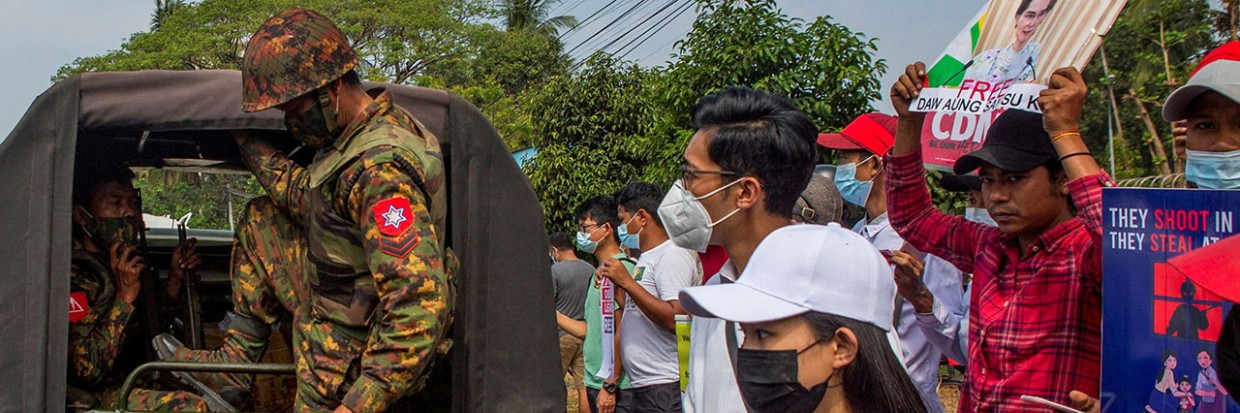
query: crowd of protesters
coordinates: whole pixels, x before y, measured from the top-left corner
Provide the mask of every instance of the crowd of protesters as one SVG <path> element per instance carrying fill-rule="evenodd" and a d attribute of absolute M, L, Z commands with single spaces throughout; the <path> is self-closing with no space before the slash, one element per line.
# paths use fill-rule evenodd
<path fill-rule="evenodd" d="M 967 194 L 968 206 L 961 217 L 934 208 L 920 151 L 924 114 L 907 110 L 926 82 L 926 67 L 920 63 L 907 66 L 889 92 L 897 117 L 875 113 L 860 116 L 837 134 L 819 134 L 808 117 L 787 98 L 737 86 L 701 98 L 692 116 L 696 131 L 684 150 L 681 177 L 667 191 L 651 183 L 631 183 L 613 195 L 590 198 L 577 209 L 576 250 L 596 257 L 597 269 L 575 258 L 566 233 L 551 236 L 560 326 L 568 334 L 561 347 L 566 372 L 585 386 L 581 412 L 944 412 L 937 393 L 941 358 L 966 366 L 959 411 L 1048 411 L 1049 407 L 1021 400 L 1031 395 L 1086 411 L 1099 411 L 1102 302 L 1102 189 L 1116 184 L 1089 152 L 1078 129 L 1088 85 L 1075 68 L 1056 69 L 1038 99 L 1042 113 L 1008 109 L 995 119 L 981 148 L 960 158 L 940 183 L 945 189 Z M 1167 122 L 1185 122 L 1186 179 L 1193 188 L 1240 189 L 1240 42 L 1231 42 L 1208 54 L 1188 82 L 1169 97 L 1162 112 Z M 1235 306 L 1226 318 L 1206 388 L 1212 401 L 1240 391 L 1240 343 L 1236 342 L 1240 308 Z M 615 342 L 602 343 L 600 287 L 615 289 Z M 676 314 L 689 316 L 687 367 L 678 360 Z M 612 346 L 610 375 L 599 377 L 603 346 Z M 727 255 L 722 265 L 709 265 L 708 245 L 720 247 Z M 845 202 L 862 212 L 849 231 L 845 225 Z M 814 166 L 820 151 L 835 155 L 834 167 Z M 1233 302 L 1240 300 L 1235 288 L 1220 288 L 1214 292 Z"/>

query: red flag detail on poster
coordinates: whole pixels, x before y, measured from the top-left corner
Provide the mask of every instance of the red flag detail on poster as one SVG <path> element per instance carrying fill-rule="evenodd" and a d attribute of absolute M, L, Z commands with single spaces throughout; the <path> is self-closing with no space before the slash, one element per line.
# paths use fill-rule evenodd
<path fill-rule="evenodd" d="M 1071 66 L 1081 70 L 1092 56 L 1127 0 L 1000 1 L 990 0 L 948 46 L 941 56 L 927 67 L 928 84 L 910 104 L 910 111 L 928 113 L 921 132 L 923 159 L 929 169 L 949 170 L 958 158 L 980 148 L 993 121 L 1005 110 L 1041 111 L 1036 100 L 1056 68 Z"/>

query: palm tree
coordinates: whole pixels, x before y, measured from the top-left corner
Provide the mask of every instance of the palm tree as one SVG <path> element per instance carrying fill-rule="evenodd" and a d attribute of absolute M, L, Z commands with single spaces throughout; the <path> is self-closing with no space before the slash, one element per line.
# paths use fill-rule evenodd
<path fill-rule="evenodd" d="M 506 28 L 511 31 L 529 30 L 552 36 L 557 36 L 561 30 L 570 29 L 576 26 L 578 22 L 576 17 L 563 15 L 552 17 L 548 17 L 553 6 L 561 2 L 563 0 L 499 0 L 499 6 L 504 16 Z"/>
<path fill-rule="evenodd" d="M 186 0 L 155 0 L 155 7 L 150 24 L 152 32 L 158 30 L 169 17 L 179 9 L 186 6 Z"/>

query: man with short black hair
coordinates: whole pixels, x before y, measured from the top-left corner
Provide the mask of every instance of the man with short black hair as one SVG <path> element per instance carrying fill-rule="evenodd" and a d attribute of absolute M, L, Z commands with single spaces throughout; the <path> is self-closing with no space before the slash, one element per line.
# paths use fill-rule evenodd
<path fill-rule="evenodd" d="M 624 305 L 624 294 L 613 289 L 615 304 L 613 308 L 614 318 L 613 340 L 604 343 L 601 292 L 597 283 L 591 283 L 584 305 L 586 331 L 583 347 L 585 374 L 584 380 L 592 413 L 632 412 L 632 396 L 630 378 L 624 368 L 620 342 Z M 617 230 L 621 223 L 614 200 L 606 196 L 596 196 L 585 201 L 574 210 L 574 215 L 577 220 L 576 246 L 578 250 L 593 255 L 600 263 L 612 259 L 619 261 L 630 274 L 635 270 L 635 262 L 621 250 Z M 612 363 L 611 374 L 605 378 L 598 376 L 605 360 L 603 356 L 604 346 L 612 348 Z"/>
<path fill-rule="evenodd" d="M 1101 191 L 1114 183 L 1098 166 L 1080 137 L 1077 126 L 1087 90 L 1081 75 L 1073 67 L 1056 70 L 1038 100 L 1043 114 L 1008 109 L 992 123 L 982 148 L 959 159 L 953 168 L 958 175 L 979 169 L 987 208 L 998 229 L 937 211 L 932 204 L 922 165 L 920 132 L 926 115 L 907 110 L 925 83 L 926 70 L 922 63 L 909 65 L 890 94 L 900 122 L 894 149 L 887 159 L 887 192 L 892 224 L 911 245 L 944 258 L 964 272 L 973 273 L 973 299 L 970 306 L 968 379 L 962 396 L 961 411 L 1004 411 L 1030 408 L 1020 397 L 1027 394 L 1069 404 L 1069 391 L 1075 389 L 1098 395 L 1101 345 Z"/>
<path fill-rule="evenodd" d="M 586 295 L 590 285 L 595 268 L 587 262 L 581 260 L 576 256 L 573 240 L 566 232 L 558 232 L 551 235 L 549 253 L 553 264 L 551 268 L 557 312 L 573 320 L 584 321 L 584 308 Z M 569 392 L 578 394 L 578 400 L 587 400 L 583 377 L 582 339 L 559 328 L 560 358 L 563 372 L 571 377 L 572 382 Z M 580 411 L 589 411 L 585 403 L 579 403 Z"/>
<path fill-rule="evenodd" d="M 791 212 L 797 197 L 805 188 L 812 174 L 816 152 L 814 141 L 817 131 L 811 120 L 786 97 L 741 87 L 731 87 L 702 98 L 694 109 L 693 122 L 696 131 L 684 152 L 681 179 L 669 191 L 659 209 L 659 215 L 672 240 L 680 247 L 701 252 L 710 244 L 723 246 L 731 259 L 706 285 L 734 282 L 746 266 L 755 248 L 773 231 L 790 224 Z M 697 317 L 693 319 L 691 329 L 689 375 L 684 408 L 685 412 L 744 413 L 746 409 L 740 394 L 732 364 L 738 345 L 744 339 L 737 325 L 723 320 Z"/>
<path fill-rule="evenodd" d="M 631 273 L 616 258 L 603 260 L 598 272 L 627 294 L 626 316 L 621 328 L 621 343 L 625 368 L 632 380 L 633 411 L 639 413 L 678 412 L 682 410 L 680 386 L 680 374 L 675 335 L 675 314 L 686 314 L 680 306 L 678 295 L 681 290 L 700 283 L 702 269 L 696 253 L 677 246 L 671 242 L 657 213 L 660 202 L 664 197 L 663 191 L 655 184 L 636 182 L 628 185 L 617 192 L 618 216 L 623 223 L 616 232 L 629 249 L 640 249 L 642 253 L 636 265 L 636 271 Z"/>

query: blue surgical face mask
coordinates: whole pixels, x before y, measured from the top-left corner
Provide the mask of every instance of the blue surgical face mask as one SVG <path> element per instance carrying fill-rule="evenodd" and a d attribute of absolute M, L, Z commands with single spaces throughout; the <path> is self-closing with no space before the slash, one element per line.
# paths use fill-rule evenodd
<path fill-rule="evenodd" d="M 1195 183 L 1199 188 L 1212 189 L 1240 189 L 1240 150 L 1225 152 L 1211 152 L 1187 150 L 1187 158 L 1185 172 L 1187 180 Z"/>
<path fill-rule="evenodd" d="M 850 203 L 864 208 L 867 200 L 872 189 L 873 179 L 863 182 L 856 180 L 856 170 L 858 165 L 867 162 L 877 155 L 873 155 L 857 163 L 848 163 L 837 166 L 834 177 L 834 181 L 843 199 Z"/>
<path fill-rule="evenodd" d="M 640 249 L 639 244 L 639 236 L 640 232 L 644 231 L 644 227 L 636 233 L 629 233 L 627 225 L 633 221 L 637 216 L 637 214 L 633 214 L 629 221 L 621 225 L 617 229 L 617 234 L 622 244 L 631 250 L 636 250 Z"/>
<path fill-rule="evenodd" d="M 592 234 L 602 228 L 601 226 L 588 233 L 578 231 L 577 233 L 575 242 L 577 249 L 588 254 L 593 254 L 598 246 L 598 242 L 591 240 Z"/>

